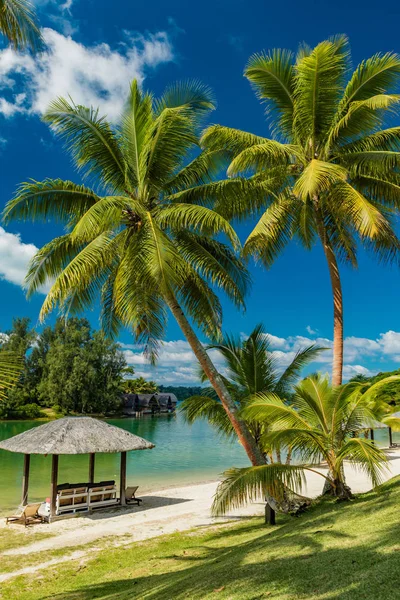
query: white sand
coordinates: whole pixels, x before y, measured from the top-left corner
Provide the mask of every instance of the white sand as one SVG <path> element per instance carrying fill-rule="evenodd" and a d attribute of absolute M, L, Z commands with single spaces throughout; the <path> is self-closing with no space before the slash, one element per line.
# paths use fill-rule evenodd
<path fill-rule="evenodd" d="M 21 547 L 4 552 L 3 555 L 17 555 L 28 554 L 61 548 L 78 547 L 108 537 L 112 538 L 111 544 L 118 545 L 139 541 L 169 533 L 186 530 L 228 520 L 264 514 L 264 505 L 262 501 L 247 506 L 237 511 L 233 511 L 224 517 L 213 518 L 210 514 L 211 505 L 218 482 L 207 483 L 167 489 L 142 496 L 143 502 L 141 506 L 103 510 L 73 518 L 25 529 L 16 524 L 9 526 L 25 535 L 27 544 Z M 366 475 L 347 465 L 345 468 L 347 480 L 353 492 L 358 493 L 368 491 L 372 486 Z M 316 497 L 321 493 L 324 479 L 316 473 L 308 473 L 307 478 L 307 488 L 302 492 L 309 497 Z M 386 480 L 400 473 L 400 449 L 388 450 L 389 467 L 385 477 Z M 47 532 L 53 534 L 49 539 L 35 541 L 35 532 Z M 1 581 L 17 574 L 0 575 Z M 0 527 L 6 527 L 3 520 Z M 44 568 L 44 564 L 34 568 Z"/>

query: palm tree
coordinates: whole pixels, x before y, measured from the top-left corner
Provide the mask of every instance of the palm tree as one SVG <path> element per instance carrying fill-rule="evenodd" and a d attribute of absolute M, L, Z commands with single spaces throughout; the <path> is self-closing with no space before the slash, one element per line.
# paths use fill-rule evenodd
<path fill-rule="evenodd" d="M 135 80 L 131 85 L 125 112 L 118 126 L 113 128 L 96 110 L 78 106 L 61 98 L 53 102 L 43 118 L 61 138 L 79 170 L 99 187 L 98 193 L 89 187 L 58 179 L 49 179 L 22 184 L 3 212 L 6 223 L 14 218 L 48 221 L 51 217 L 65 224 L 68 233 L 47 243 L 32 260 L 26 280 L 29 295 L 48 280 L 53 284 L 39 313 L 42 320 L 57 306 L 65 314 L 78 312 L 90 306 L 100 297 L 103 327 L 107 333 L 116 335 L 121 326 L 129 327 L 152 361 L 156 361 L 158 344 L 165 331 L 169 308 L 219 397 L 253 465 L 262 464 L 264 460 L 246 425 L 240 418 L 227 388 L 200 341 L 189 319 L 209 338 L 217 339 L 220 334 L 221 306 L 213 288 L 221 288 L 238 307 L 242 307 L 248 282 L 247 271 L 231 249 L 214 237 L 223 233 L 236 250 L 239 246 L 238 238 L 229 223 L 217 213 L 205 206 L 180 202 L 179 194 L 182 190 L 208 184 L 215 171 L 220 169 L 221 152 L 205 152 L 192 156 L 198 148 L 198 133 L 202 120 L 215 105 L 209 89 L 197 83 L 176 85 L 170 88 L 156 101 L 151 94 L 142 92 Z"/>
<path fill-rule="evenodd" d="M 220 343 L 208 346 L 208 350 L 217 350 L 224 360 L 227 372 L 225 378 L 225 382 L 239 410 L 243 410 L 259 393 L 272 393 L 281 398 L 284 403 L 290 398 L 293 386 L 299 377 L 302 369 L 316 358 L 323 349 L 314 345 L 299 351 L 282 373 L 279 368 L 279 364 L 271 351 L 271 341 L 262 324 L 258 324 L 246 339 L 230 335 L 226 335 Z M 203 395 L 191 397 L 181 403 L 179 409 L 190 424 L 200 419 L 205 419 L 222 434 L 235 440 L 236 434 L 219 399 L 205 390 Z M 260 448 L 261 452 L 273 460 L 272 454 L 263 445 L 263 439 L 268 428 L 265 420 L 248 420 L 248 427 Z M 275 448 L 277 461 L 280 462 L 280 448 Z M 203 381 L 207 380 L 202 372 Z"/>
<path fill-rule="evenodd" d="M 318 241 L 322 246 L 328 266 L 332 289 L 334 317 L 333 368 L 332 380 L 334 385 L 341 385 L 343 362 L 343 305 L 339 263 L 343 262 L 355 267 L 357 263 L 357 247 L 358 241 L 385 261 L 398 258 L 399 242 L 392 227 L 393 217 L 400 204 L 400 126 L 384 128 L 385 119 L 399 109 L 400 95 L 393 93 L 400 81 L 400 57 L 394 53 L 377 54 L 361 63 L 349 77 L 350 55 L 347 38 L 340 36 L 318 44 L 315 48 L 301 47 L 296 57 L 290 51 L 278 49 L 251 56 L 244 73 L 266 107 L 271 126 L 271 139 L 219 125 L 211 126 L 202 137 L 202 145 L 209 150 L 226 149 L 236 154 L 227 171 L 232 180 L 225 182 L 225 196 L 220 193 L 214 204 L 215 210 L 228 218 L 244 219 L 264 212 L 244 245 L 245 254 L 252 255 L 269 267 L 291 239 L 296 238 L 309 250 Z M 241 186 L 244 190 L 241 199 L 231 192 Z M 243 186 L 238 175 L 248 175 L 247 186 Z"/>
<path fill-rule="evenodd" d="M 213 507 L 214 512 L 220 513 L 267 493 L 279 499 L 289 490 L 300 492 L 307 472 L 318 473 L 326 482 L 325 488 L 334 496 L 345 499 L 351 498 L 351 491 L 346 483 L 344 472 L 344 461 L 365 472 L 370 478 L 374 487 L 381 482 L 387 461 L 385 453 L 370 440 L 356 436 L 372 426 L 378 421 L 386 421 L 400 428 L 400 419 L 389 416 L 393 409 L 379 400 L 379 389 L 392 380 L 400 380 L 400 376 L 386 378 L 365 390 L 365 384 L 352 382 L 340 387 L 332 387 L 327 376 L 314 375 L 297 384 L 290 406 L 274 393 L 261 394 L 243 410 L 245 418 L 269 423 L 269 430 L 263 441 L 268 448 L 291 446 L 301 464 L 291 465 L 277 463 L 241 469 L 231 469 L 225 473 L 226 478 L 219 486 Z M 315 469 L 321 462 L 325 462 L 328 468 L 327 475 Z"/>
<path fill-rule="evenodd" d="M 32 50 L 40 50 L 43 45 L 43 40 L 37 20 L 33 4 L 27 0 L 0 0 L 0 33 L 4 35 L 17 50 L 24 50 L 29 47 Z"/>

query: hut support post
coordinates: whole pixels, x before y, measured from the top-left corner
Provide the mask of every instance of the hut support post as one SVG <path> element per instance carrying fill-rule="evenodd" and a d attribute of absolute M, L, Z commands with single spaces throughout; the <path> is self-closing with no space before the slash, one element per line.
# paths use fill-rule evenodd
<path fill-rule="evenodd" d="M 393 442 L 392 429 L 393 428 L 389 427 L 389 447 L 392 447 L 393 446 Z"/>
<path fill-rule="evenodd" d="M 120 504 L 125 506 L 126 502 L 125 496 L 126 484 L 126 469 L 127 453 L 125 452 L 121 452 L 120 473 Z"/>
<path fill-rule="evenodd" d="M 92 452 L 89 456 L 89 483 L 94 483 L 95 462 L 95 454 L 93 453 Z"/>
<path fill-rule="evenodd" d="M 56 512 L 57 488 L 58 473 L 58 469 L 59 455 L 52 455 L 51 481 L 50 509 L 50 519 L 55 516 Z"/>
<path fill-rule="evenodd" d="M 370 437 L 371 441 L 374 441 L 375 437 L 374 439 L 374 431 L 371 427 L 370 432 Z"/>
<path fill-rule="evenodd" d="M 22 506 L 24 506 L 28 504 L 28 491 L 29 483 L 30 461 L 30 454 L 25 454 L 24 457 L 23 473 L 22 488 Z"/>

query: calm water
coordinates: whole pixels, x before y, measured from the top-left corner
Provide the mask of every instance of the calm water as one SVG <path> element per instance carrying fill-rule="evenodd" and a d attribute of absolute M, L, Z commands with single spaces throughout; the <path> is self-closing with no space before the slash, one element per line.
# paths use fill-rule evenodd
<path fill-rule="evenodd" d="M 154 490 L 177 484 L 193 483 L 216 479 L 224 470 L 232 466 L 240 467 L 249 465 L 246 455 L 239 444 L 222 439 L 204 422 L 199 422 L 192 426 L 187 425 L 179 414 L 175 416 L 144 417 L 140 419 L 114 419 L 109 422 L 151 441 L 156 445 L 155 449 L 128 453 L 127 462 L 127 485 L 140 485 L 140 491 Z M 0 514 L 16 508 L 20 503 L 23 455 L 0 451 Z M 49 496 L 51 457 L 33 455 L 31 459 L 29 501 L 39 501 Z M 65 482 L 74 483 L 86 480 L 88 475 L 88 456 L 84 455 L 61 456 L 59 463 L 59 483 Z M 120 456 L 115 454 L 97 454 L 96 459 L 95 480 L 119 479 L 119 464 Z M 40 424 L 32 421 L 2 421 L 0 425 L 0 439 L 6 439 Z M 388 430 L 377 430 L 374 437 L 380 446 L 388 446 Z M 394 440 L 400 442 L 400 434 L 393 433 Z"/>
<path fill-rule="evenodd" d="M 179 414 L 175 416 L 162 415 L 155 417 L 150 416 L 139 419 L 116 419 L 107 421 L 147 439 L 156 445 L 155 449 L 128 453 L 127 460 L 127 485 L 140 485 L 140 491 L 153 490 L 173 485 L 199 482 L 216 479 L 221 472 L 232 466 L 248 466 L 247 457 L 239 444 L 221 439 L 205 422 L 199 422 L 191 426 L 187 425 Z M 23 455 L 0 451 L 0 513 L 16 508 L 20 502 L 22 475 Z M 31 460 L 29 495 L 29 501 L 40 501 L 50 494 L 50 480 L 51 456 L 32 455 Z M 88 475 L 88 455 L 60 456 L 58 483 L 67 482 L 72 483 L 86 480 Z M 95 477 L 97 481 L 111 479 L 119 480 L 119 466 L 120 454 L 97 454 L 96 459 Z M 6 439 L 40 424 L 32 421 L 2 421 L 0 425 L 0 439 Z"/>

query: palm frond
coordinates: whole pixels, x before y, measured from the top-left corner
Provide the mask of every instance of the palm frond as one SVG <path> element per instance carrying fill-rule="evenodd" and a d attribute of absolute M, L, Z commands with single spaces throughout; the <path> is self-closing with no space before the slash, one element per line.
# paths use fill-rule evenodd
<path fill-rule="evenodd" d="M 64 142 L 65 147 L 70 153 L 77 167 L 84 175 L 93 179 L 100 177 L 104 185 L 110 187 L 112 193 L 116 191 L 123 192 L 130 185 L 127 178 L 126 167 L 116 136 L 105 118 L 100 116 L 97 109 L 84 107 L 70 102 L 63 98 L 59 98 L 52 102 L 43 117 L 44 122 L 48 123 L 52 129 Z"/>
<path fill-rule="evenodd" d="M 297 351 L 295 356 L 290 364 L 286 368 L 280 377 L 275 387 L 275 393 L 282 397 L 286 397 L 299 377 L 303 368 L 315 360 L 323 352 L 328 349 L 314 344 L 310 345 L 310 346 Z"/>
<path fill-rule="evenodd" d="M 400 74 L 400 58 L 397 54 L 391 53 L 382 54 L 378 53 L 370 58 L 361 62 L 358 66 L 346 87 L 338 111 L 340 115 L 346 112 L 351 102 L 365 100 L 379 94 L 390 91 L 395 88 L 399 80 Z"/>
<path fill-rule="evenodd" d="M 4 350 L 0 350 L 0 400 L 5 399 L 7 395 L 7 390 L 11 389 L 18 382 L 23 366 L 23 358 L 14 352 Z"/>
<path fill-rule="evenodd" d="M 293 144 L 283 144 L 274 140 L 267 140 L 262 143 L 255 145 L 242 151 L 231 163 L 228 169 L 228 176 L 235 176 L 249 172 L 255 172 L 259 170 L 264 170 L 270 167 L 283 166 L 287 165 L 291 162 L 296 160 L 301 163 L 303 160 L 303 152 L 301 148 Z"/>
<path fill-rule="evenodd" d="M 225 234 L 236 251 L 240 246 L 240 242 L 238 237 L 234 230 L 227 220 L 214 211 L 206 207 L 190 204 L 186 204 L 181 202 L 178 204 L 171 204 L 159 211 L 156 218 L 158 223 L 161 228 L 170 228 L 177 231 L 181 230 L 196 231 L 199 233 L 213 236 L 221 233 Z"/>
<path fill-rule="evenodd" d="M 294 194 L 299 196 L 304 202 L 308 199 L 312 199 L 317 196 L 330 189 L 335 183 L 346 180 L 347 176 L 347 172 L 345 168 L 339 165 L 315 159 L 312 159 L 307 165 L 304 170 L 298 178 L 293 188 Z"/>
<path fill-rule="evenodd" d="M 229 438 L 234 439 L 236 435 L 228 416 L 220 401 L 216 399 L 205 396 L 192 396 L 179 404 L 178 410 L 184 417 L 187 423 L 192 424 L 198 420 L 204 419 L 220 433 Z"/>
<path fill-rule="evenodd" d="M 65 181 L 58 179 L 46 179 L 41 182 L 33 180 L 24 183 L 19 186 L 13 199 L 6 204 L 2 217 L 4 222 L 8 223 L 14 219 L 37 221 L 47 221 L 52 218 L 57 222 L 64 222 L 70 227 L 92 206 L 100 200 L 99 196 L 86 186 L 76 184 L 70 181 Z"/>
<path fill-rule="evenodd" d="M 277 500 L 283 499 L 285 489 L 290 489 L 300 493 L 305 484 L 304 468 L 300 466 L 278 464 L 274 464 L 239 469 L 234 467 L 223 473 L 224 479 L 219 485 L 216 492 L 211 510 L 213 515 L 225 514 L 232 509 L 239 508 L 247 503 L 262 499 L 268 494 Z"/>
<path fill-rule="evenodd" d="M 205 236 L 200 236 L 188 231 L 182 231 L 177 233 L 175 238 L 179 252 L 187 263 L 191 265 L 200 276 L 224 292 L 238 308 L 244 308 L 245 298 L 250 286 L 250 276 L 243 263 L 230 248 L 220 242 Z"/>
<path fill-rule="evenodd" d="M 209 151 L 224 150 L 228 151 L 235 155 L 255 145 L 265 143 L 268 139 L 250 133 L 220 125 L 212 125 L 204 131 L 200 139 L 201 146 Z"/>
<path fill-rule="evenodd" d="M 381 449 L 376 446 L 374 442 L 359 437 L 349 439 L 343 446 L 338 454 L 338 468 L 342 465 L 345 460 L 349 461 L 353 466 L 359 470 L 364 471 L 371 481 L 374 488 L 383 483 L 383 476 L 388 470 L 386 454 Z"/>
<path fill-rule="evenodd" d="M 177 82 L 166 89 L 160 99 L 156 101 L 156 112 L 159 116 L 166 109 L 179 109 L 188 111 L 195 120 L 198 125 L 208 113 L 216 108 L 216 103 L 214 95 L 210 87 L 197 80 L 189 80 Z"/>
<path fill-rule="evenodd" d="M 348 49 L 347 40 L 343 35 L 334 39 L 322 42 L 309 52 L 296 61 L 296 70 L 294 96 L 295 100 L 294 111 L 294 129 L 296 133 L 296 137 L 309 147 L 310 158 L 317 158 L 316 154 L 322 141 L 329 130 L 336 111 L 344 80 L 344 76 L 348 66 Z"/>
<path fill-rule="evenodd" d="M 130 86 L 130 91 L 120 127 L 121 143 L 121 148 L 126 167 L 133 186 L 142 187 L 145 174 L 141 160 L 147 134 L 153 122 L 153 97 L 148 93 L 143 93 L 140 89 L 137 80 L 133 80 Z"/>
<path fill-rule="evenodd" d="M 13 47 L 17 50 L 24 50 L 28 48 L 34 51 L 40 51 L 44 49 L 44 42 L 36 16 L 33 4 L 27 0 L 1 0 L 0 5 L 0 31 L 8 40 Z"/>
<path fill-rule="evenodd" d="M 288 136 L 291 136 L 293 129 L 293 101 L 294 76 L 293 53 L 287 50 L 279 49 L 275 49 L 268 53 L 255 54 L 250 57 L 245 69 L 245 75 L 249 80 L 255 90 L 256 94 L 266 105 L 266 114 L 272 116 L 275 129 L 275 133 L 282 132 Z"/>
<path fill-rule="evenodd" d="M 266 210 L 247 239 L 244 246 L 244 252 L 245 256 L 251 255 L 260 259 L 267 267 L 271 266 L 276 258 L 285 248 L 292 236 L 292 230 L 294 210 L 297 201 L 282 195 L 277 201 L 272 203 Z"/>

